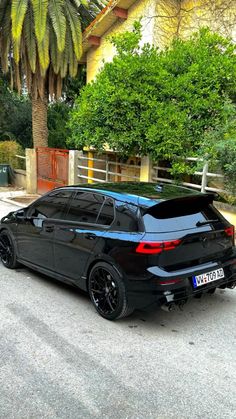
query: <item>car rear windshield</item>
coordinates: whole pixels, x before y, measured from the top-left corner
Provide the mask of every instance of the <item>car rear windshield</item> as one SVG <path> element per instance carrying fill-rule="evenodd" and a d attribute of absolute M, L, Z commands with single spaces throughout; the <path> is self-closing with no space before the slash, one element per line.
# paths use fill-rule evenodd
<path fill-rule="evenodd" d="M 159 209 L 157 205 L 149 209 L 147 213 L 143 215 L 143 220 L 146 232 L 170 232 L 193 229 L 198 229 L 199 232 L 205 230 L 214 229 L 219 228 L 219 224 L 222 223 L 217 210 L 214 209 L 212 205 L 208 204 L 203 205 L 202 202 L 200 206 L 195 202 L 191 203 L 182 201 L 181 203 L 169 201 L 169 207 L 168 204 Z M 216 222 L 207 224 L 205 222 L 213 219 Z M 201 223 L 198 227 L 197 223 Z"/>

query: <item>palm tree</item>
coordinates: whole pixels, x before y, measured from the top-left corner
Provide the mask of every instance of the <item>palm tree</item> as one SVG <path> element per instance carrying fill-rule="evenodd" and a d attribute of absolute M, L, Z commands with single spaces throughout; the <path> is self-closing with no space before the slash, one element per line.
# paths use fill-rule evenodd
<path fill-rule="evenodd" d="M 47 146 L 48 142 L 47 113 L 48 100 L 61 97 L 63 81 L 66 76 L 76 77 L 79 63 L 82 53 L 82 24 L 87 25 L 105 5 L 108 1 L 90 0 L 0 0 L 0 56 L 2 70 L 6 73 L 10 71 L 12 83 L 20 93 L 24 88 L 29 94 L 32 101 L 32 125 L 34 146 Z"/>

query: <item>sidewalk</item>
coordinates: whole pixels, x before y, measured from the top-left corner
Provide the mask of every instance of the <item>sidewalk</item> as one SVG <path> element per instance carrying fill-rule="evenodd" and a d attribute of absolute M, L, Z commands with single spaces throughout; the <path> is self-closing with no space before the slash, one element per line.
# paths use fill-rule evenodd
<path fill-rule="evenodd" d="M 28 205 L 40 196 L 38 195 L 33 195 L 27 194 L 27 192 L 21 188 L 13 187 L 15 186 L 11 186 L 9 187 L 0 187 L 0 201 L 2 201 L 13 205 L 16 207 L 23 207 Z"/>
<path fill-rule="evenodd" d="M 21 207 L 18 205 L 16 205 L 12 203 L 4 202 L 0 197 L 0 221 L 1 219 L 1 218 L 9 213 L 9 212 L 14 211 L 19 209 Z"/>

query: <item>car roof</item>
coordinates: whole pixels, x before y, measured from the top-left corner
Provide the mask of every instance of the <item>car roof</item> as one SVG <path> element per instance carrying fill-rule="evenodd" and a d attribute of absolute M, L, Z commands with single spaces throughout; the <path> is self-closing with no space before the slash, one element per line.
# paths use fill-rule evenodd
<path fill-rule="evenodd" d="M 82 184 L 71 186 L 68 188 L 97 192 L 120 201 L 139 206 L 145 207 L 149 207 L 158 203 L 164 200 L 182 197 L 192 195 L 201 194 L 201 193 L 192 189 L 184 187 L 178 185 L 168 184 L 160 184 L 148 182 L 119 182 L 115 183 L 110 183 Z"/>

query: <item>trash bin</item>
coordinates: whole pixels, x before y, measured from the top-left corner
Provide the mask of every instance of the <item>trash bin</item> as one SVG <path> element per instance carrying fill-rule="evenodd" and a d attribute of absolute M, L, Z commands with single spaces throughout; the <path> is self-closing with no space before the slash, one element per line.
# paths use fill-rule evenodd
<path fill-rule="evenodd" d="M 14 172 L 10 165 L 8 164 L 0 164 L 0 186 L 7 186 L 13 182 Z"/>

